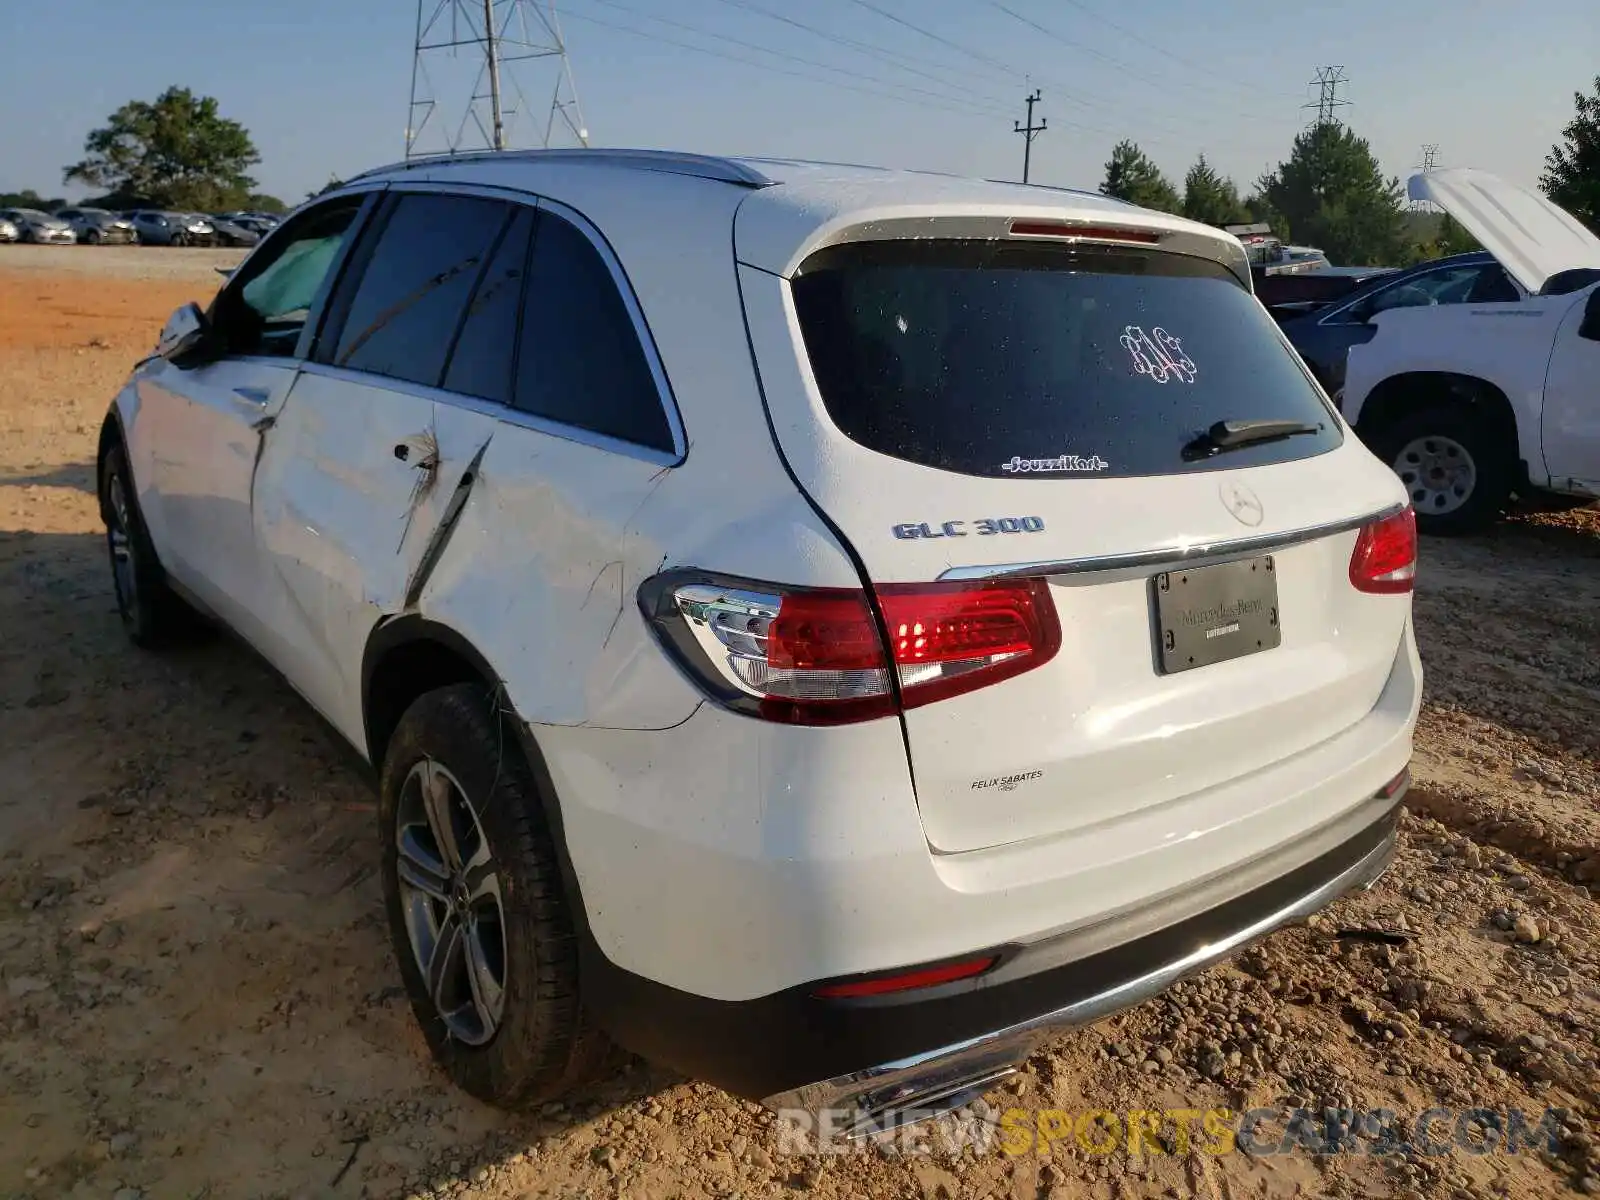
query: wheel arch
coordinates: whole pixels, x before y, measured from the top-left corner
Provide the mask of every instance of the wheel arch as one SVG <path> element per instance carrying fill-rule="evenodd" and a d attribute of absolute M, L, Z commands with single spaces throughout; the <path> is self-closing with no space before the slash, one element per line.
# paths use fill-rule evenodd
<path fill-rule="evenodd" d="M 572 908 L 573 919 L 586 945 L 594 945 L 581 886 L 569 853 L 560 804 L 546 760 L 539 743 L 506 694 L 498 674 L 472 642 L 451 627 L 410 612 L 379 624 L 369 637 L 362 660 L 362 714 L 366 753 L 370 765 L 381 778 L 385 748 L 402 715 L 415 699 L 435 688 L 466 682 L 480 682 L 492 696 L 496 712 L 515 737 L 535 781 L 536 789 L 555 847 L 557 862 Z"/>
<path fill-rule="evenodd" d="M 95 464 L 95 491 L 102 522 L 107 518 L 107 500 L 103 492 L 103 480 L 106 460 L 111 450 L 120 446 L 127 457 L 127 441 L 120 412 L 114 403 L 109 409 L 99 432 Z M 128 471 L 132 469 L 129 462 Z"/>
<path fill-rule="evenodd" d="M 1478 413 L 1508 448 L 1512 465 L 1523 463 L 1516 413 L 1505 391 L 1497 385 L 1479 376 L 1447 371 L 1409 371 L 1390 376 L 1370 390 L 1364 402 L 1355 428 L 1359 436 L 1370 446 L 1376 444 L 1387 430 L 1407 414 L 1429 407 L 1455 405 Z"/>

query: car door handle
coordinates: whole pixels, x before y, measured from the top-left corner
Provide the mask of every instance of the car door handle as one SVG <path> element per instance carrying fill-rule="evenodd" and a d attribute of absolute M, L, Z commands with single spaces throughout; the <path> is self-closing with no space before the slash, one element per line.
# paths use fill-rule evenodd
<path fill-rule="evenodd" d="M 264 407 L 268 404 L 270 397 L 268 390 L 264 388 L 248 387 L 241 386 L 233 389 L 234 395 L 247 402 L 259 407 Z"/>

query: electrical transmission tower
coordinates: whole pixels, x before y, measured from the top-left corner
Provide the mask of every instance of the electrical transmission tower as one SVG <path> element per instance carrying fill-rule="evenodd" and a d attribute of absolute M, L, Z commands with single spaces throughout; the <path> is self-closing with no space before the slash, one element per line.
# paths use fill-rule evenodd
<path fill-rule="evenodd" d="M 542 147 L 589 144 L 553 0 L 418 0 L 411 94 L 406 127 L 406 156 L 471 149 L 503 150 L 520 144 Z M 542 99 L 530 102 L 527 88 Z M 550 96 L 547 108 L 541 97 Z"/>
<path fill-rule="evenodd" d="M 1340 96 L 1340 88 L 1348 86 L 1348 77 L 1343 66 L 1327 66 L 1318 69 L 1316 77 L 1310 85 L 1319 88 L 1319 98 L 1314 102 L 1304 104 L 1302 108 L 1318 110 L 1313 125 L 1340 124 L 1338 110 L 1351 104 L 1349 100 Z"/>
<path fill-rule="evenodd" d="M 1424 144 L 1421 149 L 1421 161 L 1417 168 L 1422 174 L 1432 173 L 1438 166 L 1439 151 L 1440 147 L 1436 144 Z M 1410 207 L 1413 212 L 1430 212 L 1435 211 L 1435 207 L 1431 203 L 1420 201 L 1412 201 Z"/>
<path fill-rule="evenodd" d="M 1036 136 L 1047 129 L 1047 119 L 1042 116 L 1038 125 L 1033 125 L 1033 112 L 1035 104 L 1041 100 L 1041 93 L 1036 89 L 1026 97 L 1027 115 L 1026 124 L 1014 122 L 1014 132 L 1024 135 L 1024 164 L 1022 180 L 1024 184 L 1029 182 L 1031 159 L 1031 145 Z"/>

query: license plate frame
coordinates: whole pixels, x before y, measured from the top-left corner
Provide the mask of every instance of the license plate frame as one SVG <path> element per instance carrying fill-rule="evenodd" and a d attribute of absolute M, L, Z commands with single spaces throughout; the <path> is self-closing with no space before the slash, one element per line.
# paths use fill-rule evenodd
<path fill-rule="evenodd" d="M 1237 659 L 1276 648 L 1282 643 L 1275 556 L 1268 555 L 1164 572 L 1151 577 L 1150 584 L 1158 666 L 1162 674 L 1174 674 Z"/>

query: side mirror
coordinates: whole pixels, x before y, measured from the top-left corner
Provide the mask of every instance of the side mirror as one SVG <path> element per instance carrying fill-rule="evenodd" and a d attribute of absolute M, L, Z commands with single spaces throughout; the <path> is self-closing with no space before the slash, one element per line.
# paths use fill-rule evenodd
<path fill-rule="evenodd" d="M 1596 287 L 1590 294 L 1586 302 L 1584 314 L 1578 329 L 1578 336 L 1583 339 L 1600 342 L 1600 287 Z"/>
<path fill-rule="evenodd" d="M 168 320 L 162 330 L 156 348 L 156 353 L 169 361 L 174 361 L 194 352 L 206 341 L 208 330 L 206 318 L 197 305 L 191 301 L 177 309 Z"/>

